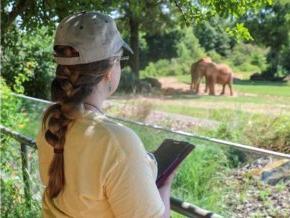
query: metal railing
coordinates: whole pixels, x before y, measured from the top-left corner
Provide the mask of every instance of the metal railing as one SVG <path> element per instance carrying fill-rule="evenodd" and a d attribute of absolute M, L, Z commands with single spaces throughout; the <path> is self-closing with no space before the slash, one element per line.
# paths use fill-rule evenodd
<path fill-rule="evenodd" d="M 153 125 L 131 120 L 105 115 L 108 117 L 113 120 L 134 124 L 139 126 L 148 127 L 153 129 L 165 131 L 170 133 L 177 134 L 184 136 L 188 136 L 200 140 L 219 144 L 228 146 L 233 147 L 239 150 L 263 155 L 268 155 L 280 158 L 285 158 L 290 159 L 290 154 L 282 153 L 260 148 L 258 146 L 248 145 L 228 141 L 210 137 L 202 136 L 187 132 L 161 127 L 157 125 Z M 13 93 L 12 95 L 22 98 L 35 101 L 38 102 L 47 104 L 51 104 L 53 102 L 45 100 L 32 97 Z"/>
<path fill-rule="evenodd" d="M 20 143 L 20 149 L 22 168 L 22 175 L 24 186 L 24 194 L 26 203 L 29 208 L 31 207 L 31 190 L 29 178 L 28 167 L 28 157 L 27 146 L 31 147 L 33 149 L 37 149 L 37 147 L 34 140 L 8 128 L 1 125 L 0 126 L 0 130 L 1 134 L 4 134 L 14 139 L 18 142 Z M 170 198 L 171 209 L 176 212 L 180 214 L 188 217 L 199 218 L 211 217 L 212 218 L 220 218 L 221 216 L 212 212 L 208 211 L 190 203 L 181 200 L 173 197 Z"/>

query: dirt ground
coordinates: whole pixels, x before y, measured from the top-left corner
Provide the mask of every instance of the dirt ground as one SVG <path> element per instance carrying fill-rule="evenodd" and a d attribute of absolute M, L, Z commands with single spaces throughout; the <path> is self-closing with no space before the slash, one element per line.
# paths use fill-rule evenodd
<path fill-rule="evenodd" d="M 162 87 L 161 86 L 163 94 L 167 95 L 176 94 L 185 94 L 192 93 L 192 91 L 190 89 L 190 80 L 188 83 L 184 83 L 177 80 L 177 78 L 173 77 L 162 77 L 164 78 L 160 78 L 159 81 L 161 83 Z M 205 84 L 201 82 L 200 87 L 199 95 L 207 95 L 209 94 L 204 92 L 205 88 Z M 222 89 L 222 85 L 218 84 L 217 83 L 215 87 L 216 95 L 218 95 L 221 93 Z M 228 87 L 228 85 L 225 90 L 225 95 L 230 96 L 230 91 Z"/>

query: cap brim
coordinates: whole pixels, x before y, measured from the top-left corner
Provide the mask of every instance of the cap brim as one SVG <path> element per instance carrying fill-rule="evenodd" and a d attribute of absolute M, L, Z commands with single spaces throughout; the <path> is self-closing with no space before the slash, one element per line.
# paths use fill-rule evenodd
<path fill-rule="evenodd" d="M 123 41 L 123 43 L 122 47 L 129 51 L 132 55 L 133 54 L 135 53 L 133 51 L 127 43 Z"/>

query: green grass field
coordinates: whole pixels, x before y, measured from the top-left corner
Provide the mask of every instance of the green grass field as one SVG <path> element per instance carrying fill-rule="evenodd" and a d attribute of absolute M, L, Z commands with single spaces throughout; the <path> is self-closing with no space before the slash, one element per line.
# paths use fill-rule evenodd
<path fill-rule="evenodd" d="M 199 119 L 203 119 L 218 122 L 219 126 L 215 129 L 210 129 L 193 126 L 191 130 L 189 127 L 186 131 L 192 131 L 197 134 L 207 136 L 211 136 L 237 142 L 284 152 L 289 151 L 290 141 L 290 83 L 266 82 L 239 81 L 234 87 L 236 94 L 235 96 L 216 96 L 185 94 L 174 94 L 170 96 L 152 96 L 132 97 L 128 99 L 126 96 L 118 96 L 112 101 L 126 105 L 130 105 L 141 109 L 134 113 L 143 113 L 143 108 L 147 105 L 151 111 L 159 111 L 167 113 L 180 114 Z M 188 82 L 188 76 L 178 76 L 179 81 Z M 167 128 L 169 123 L 165 123 Z"/>

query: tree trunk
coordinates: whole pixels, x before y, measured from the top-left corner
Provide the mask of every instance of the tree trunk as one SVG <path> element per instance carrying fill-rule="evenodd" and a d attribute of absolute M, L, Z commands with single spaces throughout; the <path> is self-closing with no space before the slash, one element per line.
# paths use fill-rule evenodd
<path fill-rule="evenodd" d="M 139 21 L 132 16 L 131 15 L 129 19 L 130 31 L 130 45 L 134 53 L 134 55 L 130 55 L 130 66 L 137 79 L 139 79 L 140 58 L 139 55 L 139 28 L 140 24 Z"/>

